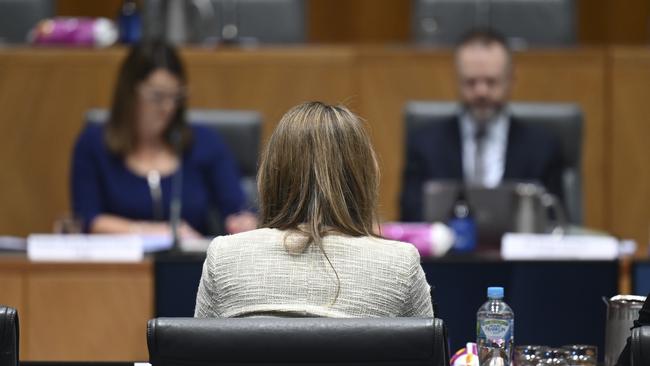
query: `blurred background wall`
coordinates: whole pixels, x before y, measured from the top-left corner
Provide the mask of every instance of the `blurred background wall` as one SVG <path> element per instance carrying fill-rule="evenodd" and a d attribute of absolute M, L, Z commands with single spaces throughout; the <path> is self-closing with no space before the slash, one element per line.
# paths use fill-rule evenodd
<path fill-rule="evenodd" d="M 343 43 L 390 42 L 408 42 L 410 38 L 410 18 L 412 2 L 408 0 L 308 0 L 308 42 Z M 577 0 L 578 32 L 578 44 L 650 44 L 650 0 Z M 82 16 L 100 16 L 114 18 L 118 12 L 122 0 L 89 1 L 85 0 L 57 0 L 57 15 Z"/>

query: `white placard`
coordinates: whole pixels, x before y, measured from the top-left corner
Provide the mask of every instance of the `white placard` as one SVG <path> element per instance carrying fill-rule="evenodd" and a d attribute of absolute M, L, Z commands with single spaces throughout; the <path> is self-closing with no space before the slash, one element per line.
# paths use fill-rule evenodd
<path fill-rule="evenodd" d="M 185 239 L 181 240 L 181 249 L 183 252 L 194 253 L 203 253 L 207 252 L 207 250 L 212 240 L 209 238 L 199 238 L 197 239 Z"/>
<path fill-rule="evenodd" d="M 503 236 L 501 246 L 501 255 L 503 259 L 512 260 L 612 260 L 618 258 L 618 240 L 611 236 L 603 235 L 569 235 L 535 234 L 508 233 Z"/>
<path fill-rule="evenodd" d="M 33 261 L 76 262 L 137 262 L 143 260 L 143 240 L 137 235 L 104 235 L 64 234 L 32 234 L 27 239 L 27 254 L 29 259 Z"/>

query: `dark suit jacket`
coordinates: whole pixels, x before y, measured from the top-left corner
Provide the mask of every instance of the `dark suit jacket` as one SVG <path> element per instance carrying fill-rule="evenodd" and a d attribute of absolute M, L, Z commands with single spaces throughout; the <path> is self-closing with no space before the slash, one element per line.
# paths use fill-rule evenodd
<path fill-rule="evenodd" d="M 401 198 L 401 221 L 420 221 L 422 213 L 422 184 L 430 180 L 452 180 L 463 181 L 462 152 L 459 117 L 455 117 L 441 122 L 427 125 L 419 130 L 410 132 L 407 137 L 406 156 Z M 560 142 L 546 131 L 538 127 L 528 125 L 511 117 L 510 123 L 504 175 L 502 181 L 518 181 L 537 182 L 543 184 L 547 190 L 562 199 L 562 175 L 563 163 Z"/>

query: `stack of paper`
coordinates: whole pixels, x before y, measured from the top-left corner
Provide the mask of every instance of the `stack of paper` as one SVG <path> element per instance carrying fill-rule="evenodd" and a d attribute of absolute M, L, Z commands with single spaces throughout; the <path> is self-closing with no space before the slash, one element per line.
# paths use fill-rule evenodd
<path fill-rule="evenodd" d="M 143 260 L 143 241 L 141 237 L 134 235 L 94 235 L 72 234 L 31 234 L 27 240 L 27 250 L 28 258 L 33 261 L 98 262 L 136 262 Z"/>
<path fill-rule="evenodd" d="M 618 240 L 611 236 L 603 235 L 568 235 L 534 234 L 508 233 L 502 238 L 501 251 L 501 255 L 503 259 L 514 260 L 563 260 L 612 260 L 617 258 L 619 253 L 618 246 Z"/>

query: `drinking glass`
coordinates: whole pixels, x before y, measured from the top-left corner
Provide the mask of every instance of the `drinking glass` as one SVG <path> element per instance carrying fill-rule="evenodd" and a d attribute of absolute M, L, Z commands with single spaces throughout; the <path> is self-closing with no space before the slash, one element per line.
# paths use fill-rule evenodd
<path fill-rule="evenodd" d="M 68 214 L 59 216 L 54 222 L 53 227 L 53 232 L 57 234 L 78 234 L 82 233 L 83 229 L 82 221 L 80 217 Z"/>
<path fill-rule="evenodd" d="M 569 366 L 566 359 L 566 350 L 559 348 L 548 348 L 540 353 L 538 361 L 537 366 L 548 366 L 552 365 L 555 366 Z"/>
<path fill-rule="evenodd" d="M 541 355 L 541 353 L 547 349 L 547 347 L 539 345 L 524 345 L 515 347 L 514 361 L 514 365 L 519 366 L 536 366 Z"/>
<path fill-rule="evenodd" d="M 566 352 L 566 356 L 567 362 L 569 366 L 597 366 L 597 347 L 593 345 L 566 345 L 562 347 Z"/>

